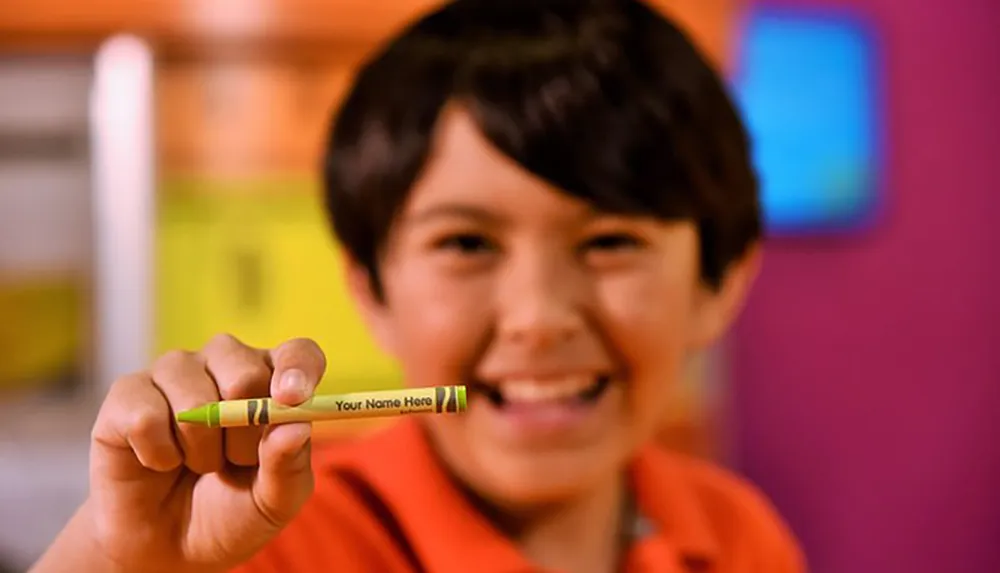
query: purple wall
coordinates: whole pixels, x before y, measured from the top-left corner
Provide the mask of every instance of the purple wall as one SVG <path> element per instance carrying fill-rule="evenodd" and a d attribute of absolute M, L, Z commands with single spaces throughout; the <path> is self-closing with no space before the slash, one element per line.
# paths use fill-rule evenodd
<path fill-rule="evenodd" d="M 884 223 L 863 237 L 851 240 L 776 241 L 769 246 L 761 278 L 734 338 L 736 465 L 769 493 L 803 542 L 815 573 L 974 573 L 1000 570 L 1000 169 L 991 165 L 1000 158 L 1000 0 L 852 0 L 835 4 L 864 9 L 876 19 L 882 32 L 887 122 L 886 190 L 889 206 Z M 786 6 L 829 6 L 822 0 L 785 0 Z"/>

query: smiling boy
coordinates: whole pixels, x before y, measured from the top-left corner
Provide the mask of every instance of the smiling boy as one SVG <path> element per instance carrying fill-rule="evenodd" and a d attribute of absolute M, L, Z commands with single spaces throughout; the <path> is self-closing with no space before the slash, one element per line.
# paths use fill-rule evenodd
<path fill-rule="evenodd" d="M 757 190 L 744 129 L 718 75 L 673 24 L 642 3 L 622 0 L 459 1 L 448 4 L 403 31 L 361 69 L 337 116 L 323 170 L 333 227 L 347 255 L 349 288 L 379 345 L 397 360 L 411 387 L 464 383 L 471 389 L 467 414 L 406 419 L 371 437 L 310 452 L 308 424 L 224 431 L 172 425 L 171 413 L 213 400 L 268 395 L 292 405 L 310 396 L 325 367 L 325 355 L 309 340 L 292 340 L 272 350 L 252 349 L 229 336 L 219 336 L 198 352 L 169 352 L 148 370 L 116 381 L 94 428 L 91 495 L 34 571 L 241 572 L 636 572 L 797 573 L 805 569 L 800 552 L 779 517 L 754 489 L 721 469 L 661 451 L 651 442 L 665 404 L 689 357 L 722 336 L 738 312 L 757 269 L 760 223 Z"/>

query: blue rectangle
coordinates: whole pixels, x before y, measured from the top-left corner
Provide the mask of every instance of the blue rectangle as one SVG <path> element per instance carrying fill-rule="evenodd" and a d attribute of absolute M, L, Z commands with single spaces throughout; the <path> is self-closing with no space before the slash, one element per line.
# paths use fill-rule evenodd
<path fill-rule="evenodd" d="M 881 118 L 879 113 L 874 41 L 868 26 L 859 18 L 838 14 L 767 9 L 751 13 L 744 31 L 733 88 L 751 134 L 767 229 L 772 234 L 795 234 L 856 229 L 870 221 L 878 204 Z"/>

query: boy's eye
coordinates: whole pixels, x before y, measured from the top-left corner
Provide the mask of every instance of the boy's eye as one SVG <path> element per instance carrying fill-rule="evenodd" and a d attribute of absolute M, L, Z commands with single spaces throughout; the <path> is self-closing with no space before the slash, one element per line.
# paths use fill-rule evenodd
<path fill-rule="evenodd" d="M 494 245 L 486 238 L 481 235 L 471 234 L 455 234 L 444 237 L 435 243 L 435 247 L 439 249 L 449 250 L 453 250 L 463 254 L 475 254 L 494 251 Z"/>
<path fill-rule="evenodd" d="M 594 236 L 587 240 L 583 246 L 584 250 L 591 251 L 614 251 L 626 249 L 634 249 L 642 246 L 642 240 L 635 236 L 625 233 L 607 233 Z"/>

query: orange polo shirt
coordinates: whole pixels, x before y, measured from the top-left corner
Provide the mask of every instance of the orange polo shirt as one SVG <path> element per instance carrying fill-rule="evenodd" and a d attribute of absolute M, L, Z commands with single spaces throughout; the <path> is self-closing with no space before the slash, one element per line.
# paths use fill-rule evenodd
<path fill-rule="evenodd" d="M 315 451 L 316 491 L 295 520 L 268 546 L 234 573 L 547 573 L 529 562 L 508 538 L 504 537 L 473 509 L 439 465 L 416 421 L 406 419 L 376 434 L 354 442 Z M 627 573 L 804 573 L 805 563 L 792 537 L 768 502 L 748 484 L 712 465 L 668 453 L 651 445 L 637 454 L 630 469 L 638 511 L 646 523 L 645 534 L 633 543 L 625 560 Z"/>

